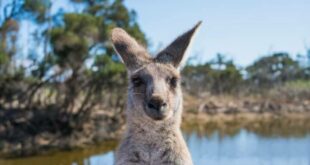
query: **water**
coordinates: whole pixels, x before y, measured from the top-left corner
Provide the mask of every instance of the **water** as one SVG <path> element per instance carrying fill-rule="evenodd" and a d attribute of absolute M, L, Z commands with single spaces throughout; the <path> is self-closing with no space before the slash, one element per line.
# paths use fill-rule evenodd
<path fill-rule="evenodd" d="M 199 165 L 310 165 L 310 134 L 306 134 L 302 136 L 269 136 L 261 135 L 242 129 L 241 129 L 232 135 L 224 135 L 216 131 L 210 134 L 201 134 L 194 130 L 188 133 L 184 134 L 186 140 L 193 158 L 194 164 Z M 113 164 L 114 156 L 113 149 L 117 146 L 116 142 L 110 142 L 87 149 L 64 152 L 58 152 L 48 155 L 17 159 L 0 160 L 0 165 L 81 165 L 108 165 Z"/>
<path fill-rule="evenodd" d="M 194 133 L 188 136 L 187 137 L 187 143 L 191 152 L 195 164 L 200 165 L 310 165 L 310 135 L 300 138 L 267 137 L 262 137 L 256 134 L 241 130 L 239 133 L 231 137 L 220 137 L 218 133 L 214 133 L 211 137 L 201 137 Z"/>

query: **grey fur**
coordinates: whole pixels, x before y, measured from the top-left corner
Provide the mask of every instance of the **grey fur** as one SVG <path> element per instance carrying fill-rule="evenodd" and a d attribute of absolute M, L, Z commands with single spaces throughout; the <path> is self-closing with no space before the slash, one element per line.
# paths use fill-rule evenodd
<path fill-rule="evenodd" d="M 180 129 L 182 109 L 182 94 L 180 84 L 180 74 L 177 68 L 190 41 L 193 35 L 200 23 L 194 27 L 194 28 L 180 36 L 158 55 L 155 58 L 151 58 L 145 49 L 144 49 L 131 37 L 123 30 L 117 28 L 112 31 L 112 41 L 116 50 L 122 58 L 127 67 L 129 80 L 127 108 L 126 112 L 127 122 L 127 126 L 126 131 L 117 151 L 115 162 L 116 165 L 159 165 L 163 164 L 170 165 L 192 165 L 191 157 L 181 133 Z M 164 103 L 161 109 L 154 109 L 148 105 L 153 100 Z"/>

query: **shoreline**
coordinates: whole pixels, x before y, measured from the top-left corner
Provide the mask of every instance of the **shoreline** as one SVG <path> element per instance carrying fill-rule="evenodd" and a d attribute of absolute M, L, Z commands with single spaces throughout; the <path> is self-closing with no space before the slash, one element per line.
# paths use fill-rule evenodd
<path fill-rule="evenodd" d="M 242 129 L 258 133 L 263 136 L 301 136 L 310 132 L 310 100 L 305 99 L 301 100 L 265 99 L 253 97 L 213 96 L 195 97 L 185 94 L 184 97 L 184 107 L 182 127 L 182 131 L 189 132 L 195 129 L 199 135 L 209 135 L 217 131 L 223 135 L 233 135 Z M 39 125 L 43 132 L 33 135 L 28 132 L 29 128 L 23 128 L 35 119 L 42 121 L 42 114 L 44 118 L 51 119 L 50 111 L 39 110 L 38 114 L 41 114 L 36 117 L 37 112 L 27 111 L 21 111 L 22 114 L 33 113 L 31 120 L 26 119 L 25 115 L 15 114 L 20 117 L 15 121 L 15 125 L 10 125 L 9 130 L 6 130 L 0 122 L 0 157 L 22 157 L 48 153 L 52 151 L 70 150 L 78 148 L 83 148 L 91 146 L 111 140 L 118 140 L 125 127 L 125 121 L 122 114 L 116 114 L 111 110 L 94 109 L 91 113 L 89 119 L 80 127 L 74 128 L 70 134 L 61 136 L 58 132 L 54 133 L 47 130 L 51 125 Z M 12 135 L 6 135 L 8 131 Z"/>
<path fill-rule="evenodd" d="M 203 134 L 210 135 L 215 132 L 218 132 L 223 135 L 232 135 L 243 129 L 244 129 L 250 132 L 253 132 L 262 136 L 271 137 L 281 136 L 288 137 L 296 137 L 305 135 L 310 133 L 310 113 L 296 113 L 276 115 L 271 113 L 256 114 L 254 113 L 241 113 L 232 115 L 222 114 L 215 115 L 201 114 L 192 114 L 188 113 L 183 116 L 182 126 L 182 130 L 186 133 L 196 129 L 198 134 Z"/>
<path fill-rule="evenodd" d="M 281 114 L 265 113 L 259 114 L 255 113 L 221 114 L 212 115 L 204 113 L 184 113 L 183 116 L 181 128 L 184 133 L 191 133 L 194 129 L 198 135 L 211 135 L 216 132 L 223 136 L 226 135 L 231 136 L 239 132 L 240 130 L 245 129 L 248 131 L 257 133 L 262 136 L 281 136 L 288 137 L 292 136 L 297 137 L 310 133 L 310 113 L 299 113 Z M 60 151 L 73 150 L 81 148 L 88 148 L 95 145 L 109 141 L 114 141 L 119 139 L 122 129 L 119 129 L 114 135 L 107 138 L 98 139 L 81 137 L 80 139 L 75 139 L 73 144 L 71 137 L 65 137 L 58 139 L 63 143 L 57 143 L 49 144 L 38 141 L 36 144 L 30 145 L 26 148 L 22 148 L 21 144 L 12 144 L 8 143 L 1 150 L 0 157 L 5 158 L 13 158 L 46 154 L 51 152 Z M 80 140 L 84 138 L 84 141 Z"/>

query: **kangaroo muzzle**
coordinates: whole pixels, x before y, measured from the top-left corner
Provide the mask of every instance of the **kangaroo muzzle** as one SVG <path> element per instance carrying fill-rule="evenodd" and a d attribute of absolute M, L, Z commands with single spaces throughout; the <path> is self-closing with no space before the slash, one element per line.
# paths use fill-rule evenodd
<path fill-rule="evenodd" d="M 146 109 L 145 107 L 146 114 L 150 117 L 155 120 L 161 120 L 165 118 L 167 116 L 168 112 L 168 106 L 167 102 L 163 101 L 165 100 L 159 97 L 151 97 L 147 102 Z"/>

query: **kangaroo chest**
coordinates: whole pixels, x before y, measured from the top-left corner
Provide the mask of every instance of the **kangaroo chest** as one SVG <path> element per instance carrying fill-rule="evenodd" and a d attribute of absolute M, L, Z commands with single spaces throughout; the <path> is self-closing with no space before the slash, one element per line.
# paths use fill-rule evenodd
<path fill-rule="evenodd" d="M 188 157 L 187 153 L 187 149 L 180 132 L 166 132 L 161 134 L 151 134 L 145 133 L 144 135 L 140 134 L 138 136 L 132 135 L 131 138 L 127 138 L 127 142 L 125 144 L 129 145 L 128 150 L 129 148 L 128 156 L 131 162 L 142 164 L 156 165 L 161 164 L 183 164 L 184 160 Z"/>

